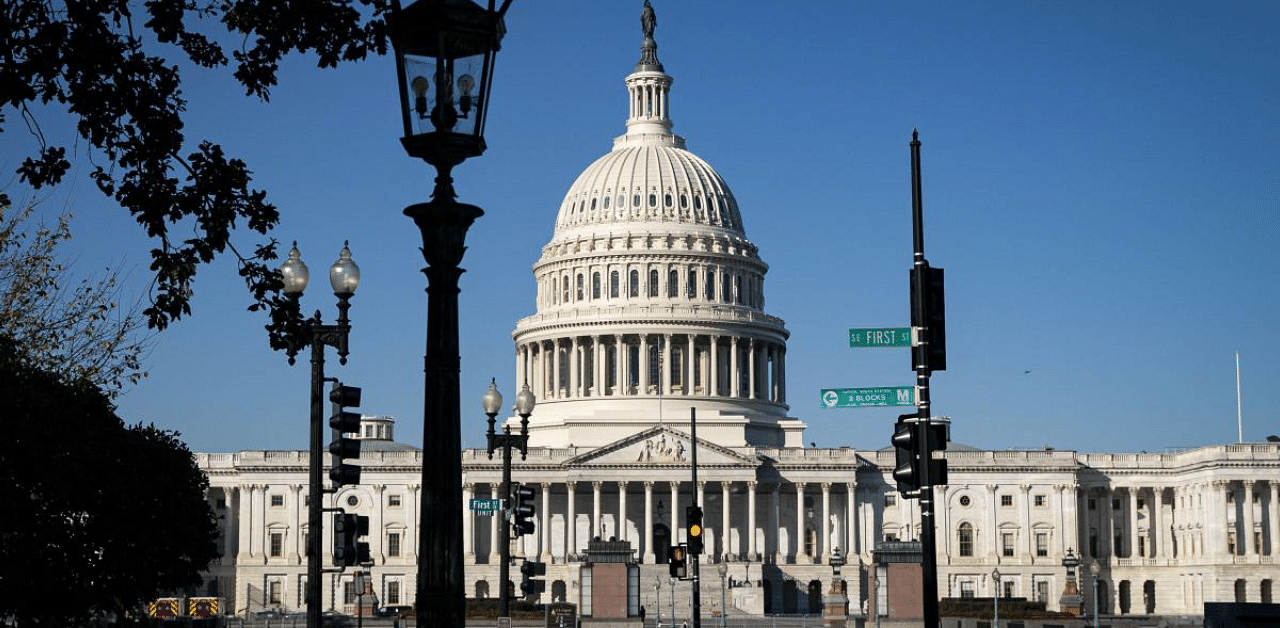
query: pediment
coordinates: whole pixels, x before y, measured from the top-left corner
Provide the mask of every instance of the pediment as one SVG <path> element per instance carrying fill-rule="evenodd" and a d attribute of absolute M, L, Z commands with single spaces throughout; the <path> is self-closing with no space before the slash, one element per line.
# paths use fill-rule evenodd
<path fill-rule="evenodd" d="M 686 467 L 691 464 L 692 458 L 689 434 L 664 426 L 659 426 L 627 437 L 585 453 L 566 461 L 565 466 L 656 467 Z M 735 467 L 754 467 L 759 465 L 755 459 L 702 439 L 698 439 L 698 467 L 730 466 Z"/>

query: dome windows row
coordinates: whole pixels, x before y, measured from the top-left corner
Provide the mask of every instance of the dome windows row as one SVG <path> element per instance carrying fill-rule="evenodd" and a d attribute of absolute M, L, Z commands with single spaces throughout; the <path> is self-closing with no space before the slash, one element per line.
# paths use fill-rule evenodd
<path fill-rule="evenodd" d="M 723 194 L 706 195 L 699 193 L 690 194 L 686 193 L 675 194 L 670 191 L 660 194 L 655 191 L 645 192 L 638 191 L 630 194 L 630 212 L 627 207 L 628 195 L 625 189 L 615 196 L 609 193 L 569 202 L 566 223 L 575 224 L 612 219 L 623 219 L 662 216 L 688 220 L 735 229 L 741 228 L 731 199 Z"/>
<path fill-rule="evenodd" d="M 687 264 L 672 264 L 641 267 L 618 267 L 568 273 L 552 273 L 543 277 L 541 302 L 548 306 L 566 305 L 584 302 L 627 299 L 680 299 L 745 306 L 760 309 L 764 307 L 763 290 L 763 277 L 756 273 L 730 270 L 722 267 Z"/>

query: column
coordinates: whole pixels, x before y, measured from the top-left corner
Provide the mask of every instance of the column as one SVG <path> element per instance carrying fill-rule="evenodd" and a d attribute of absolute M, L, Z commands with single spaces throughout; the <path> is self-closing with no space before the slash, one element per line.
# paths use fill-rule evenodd
<path fill-rule="evenodd" d="M 663 338 L 664 342 L 662 351 L 665 351 L 665 359 L 660 360 L 662 373 L 661 392 L 662 396 L 670 396 L 671 392 L 671 360 L 672 334 L 664 334 Z M 673 544 L 676 542 L 675 529 L 674 525 L 672 528 L 672 540 Z M 674 512 L 676 502 L 673 499 L 672 506 Z"/>
<path fill-rule="evenodd" d="M 1079 549 L 1079 554 L 1082 564 L 1086 558 L 1092 560 L 1097 558 L 1090 550 L 1088 540 L 1088 536 L 1091 525 L 1089 511 L 1087 507 L 1088 492 L 1088 488 L 1077 487 L 1075 497 L 1078 520 L 1084 525 L 1079 525 L 1077 531 L 1076 543 Z"/>
<path fill-rule="evenodd" d="M 722 497 L 722 522 L 720 534 L 721 538 L 720 543 L 720 553 L 722 556 L 730 554 L 736 554 L 731 546 L 730 509 L 731 511 L 730 496 L 730 490 L 731 486 L 730 482 L 721 481 Z"/>
<path fill-rule="evenodd" d="M 1252 498 L 1254 490 L 1254 481 L 1245 479 L 1242 483 L 1242 495 L 1239 503 L 1243 512 L 1243 528 L 1239 534 L 1238 546 L 1242 548 L 1242 555 L 1247 556 L 1257 553 L 1254 540 L 1255 517 Z"/>
<path fill-rule="evenodd" d="M 679 482 L 673 481 L 669 482 L 670 492 L 670 540 L 672 545 L 677 545 L 680 541 L 678 521 L 678 512 Z"/>
<path fill-rule="evenodd" d="M 1226 554 L 1226 543 L 1227 533 L 1225 508 L 1226 504 L 1226 494 L 1230 489 L 1230 482 L 1223 480 L 1212 480 L 1205 495 L 1207 515 L 1205 525 L 1205 532 L 1207 539 L 1205 551 L 1208 555 L 1218 559 Z"/>
<path fill-rule="evenodd" d="M 731 347 L 729 375 L 730 381 L 730 395 L 735 398 L 741 396 L 740 383 L 741 382 L 739 370 L 739 356 L 738 337 L 735 336 L 730 338 L 730 343 Z"/>
<path fill-rule="evenodd" d="M 994 484 L 989 484 L 985 486 L 987 494 L 989 507 L 988 514 L 988 523 L 987 546 L 988 558 L 994 560 L 999 556 L 999 549 L 998 545 L 1000 532 L 998 526 L 997 511 L 999 507 L 999 497 L 996 492 L 998 487 Z M 977 552 L 975 547 L 975 556 L 977 556 Z"/>
<path fill-rule="evenodd" d="M 639 356 L 638 365 L 640 369 L 639 376 L 639 394 L 649 395 L 650 377 L 650 365 L 649 358 L 650 352 L 648 344 L 648 334 L 641 334 L 639 337 Z"/>
<path fill-rule="evenodd" d="M 796 523 L 796 545 L 794 555 L 796 564 L 800 564 L 800 559 L 802 555 L 807 558 L 812 562 L 812 558 L 808 553 L 808 549 L 805 543 L 804 530 L 805 521 L 804 512 L 804 501 L 805 483 L 798 482 L 794 484 L 796 491 L 796 507 L 795 511 Z"/>
<path fill-rule="evenodd" d="M 1025 536 L 1023 543 L 1026 557 L 1032 559 L 1036 556 L 1034 542 L 1035 533 L 1031 524 L 1031 514 L 1030 512 L 1032 499 L 1030 493 L 1031 487 L 1028 483 L 1019 485 L 1020 493 L 1019 497 L 1021 501 L 1020 526 Z"/>
<path fill-rule="evenodd" d="M 551 399 L 558 399 L 563 397 L 563 391 L 561 387 L 562 376 L 561 369 L 561 345 L 562 339 L 557 338 L 553 340 L 552 365 L 552 374 L 553 378 Z"/>
<path fill-rule="evenodd" d="M 470 564 L 474 564 L 475 558 L 473 539 L 473 530 L 475 518 L 469 506 L 471 500 L 474 496 L 474 483 L 467 482 L 463 486 L 463 497 L 464 506 L 463 525 L 462 529 L 463 541 L 464 563 Z"/>
<path fill-rule="evenodd" d="M 748 399 L 754 399 L 757 397 L 757 377 L 756 348 L 756 343 L 755 339 L 749 339 L 748 352 L 748 370 L 749 374 L 748 391 Z"/>
<path fill-rule="evenodd" d="M 845 483 L 846 496 L 845 513 L 844 544 L 846 560 L 857 555 L 860 549 L 857 543 L 857 483 L 854 481 Z M 945 530 L 939 531 L 945 534 Z"/>
<path fill-rule="evenodd" d="M 1149 505 L 1148 547 L 1147 556 L 1153 559 L 1160 557 L 1165 553 L 1165 534 L 1168 527 L 1164 525 L 1164 514 L 1162 510 L 1162 494 L 1163 490 L 1159 487 L 1152 487 Z"/>
<path fill-rule="evenodd" d="M 601 481 L 592 481 L 593 503 L 592 516 L 590 524 L 590 531 L 588 535 L 589 539 L 593 537 L 601 537 L 603 541 L 606 538 L 603 531 L 601 514 L 602 502 L 601 493 L 602 485 Z"/>
<path fill-rule="evenodd" d="M 489 565 L 497 565 L 500 557 L 499 540 L 500 523 L 503 518 L 496 514 L 488 517 L 490 525 L 490 538 L 488 558 Z M 490 498 L 500 498 L 500 483 L 490 483 Z M 502 540 L 506 542 L 507 538 Z"/>
<path fill-rule="evenodd" d="M 300 557 L 306 558 L 306 549 L 303 545 L 304 535 L 300 533 L 308 522 L 309 516 L 300 514 L 300 510 L 307 510 L 300 507 L 303 502 L 302 491 L 305 485 L 295 484 L 289 486 L 292 494 L 288 501 L 288 519 L 291 529 L 299 532 L 292 535 L 289 551 L 286 553 L 287 557 L 296 561 Z"/>
<path fill-rule="evenodd" d="M 710 384 L 707 391 L 707 395 L 719 395 L 719 364 L 720 362 L 718 349 L 719 335 L 712 335 L 710 338 L 710 367 L 709 380 Z"/>
<path fill-rule="evenodd" d="M 409 550 L 407 557 L 412 561 L 416 562 L 419 555 L 418 530 L 420 524 L 419 520 L 420 514 L 418 504 L 420 487 L 419 483 L 408 487 L 408 500 L 406 504 L 406 512 L 410 519 L 410 526 L 406 534 L 408 541 Z"/>
<path fill-rule="evenodd" d="M 618 530 L 616 536 L 619 541 L 625 541 L 627 537 L 627 496 L 628 482 L 624 481 L 618 481 L 618 507 L 619 511 L 617 523 Z"/>
<path fill-rule="evenodd" d="M 936 526 L 939 550 L 942 556 L 947 557 L 954 555 L 954 545 L 957 540 L 956 535 L 950 532 L 952 525 L 950 521 L 950 511 L 948 507 L 948 493 L 949 485 L 939 485 L 934 487 Z"/>
<path fill-rule="evenodd" d="M 777 358 L 775 362 L 775 369 L 779 381 L 777 402 L 781 403 L 786 403 L 786 377 L 785 360 L 786 348 L 785 344 L 779 344 L 777 351 Z"/>
<path fill-rule="evenodd" d="M 593 375 L 593 388 L 595 396 L 605 396 L 607 393 L 607 384 L 605 376 L 606 354 L 604 346 L 599 335 L 592 336 L 593 345 L 592 348 L 594 358 L 592 367 Z"/>
<path fill-rule="evenodd" d="M 697 357 L 694 334 L 687 334 L 687 351 L 685 363 L 685 369 L 686 378 L 684 387 L 684 394 L 691 397 L 695 391 L 695 375 L 697 368 Z"/>
<path fill-rule="evenodd" d="M 1127 527 L 1128 529 L 1124 535 L 1125 541 L 1124 545 L 1125 555 L 1130 558 L 1135 558 L 1136 554 L 1138 529 L 1138 497 L 1139 487 L 1134 486 L 1128 489 L 1128 500 Z"/>
<path fill-rule="evenodd" d="M 1100 491 L 1099 526 L 1099 532 L 1100 536 L 1099 549 L 1100 558 L 1108 562 L 1118 555 L 1114 547 L 1114 525 L 1112 519 L 1112 499 L 1113 491 L 1108 487 L 1102 487 Z"/>
<path fill-rule="evenodd" d="M 627 382 L 625 369 L 626 359 L 626 350 L 621 333 L 615 336 L 615 346 L 614 350 L 615 358 L 615 373 L 616 395 L 627 395 Z"/>
<path fill-rule="evenodd" d="M 571 339 L 569 367 L 570 369 L 570 392 L 569 396 L 575 398 L 582 396 L 581 385 L 581 362 L 579 337 L 576 336 Z"/>
<path fill-rule="evenodd" d="M 755 556 L 759 550 L 756 544 L 756 493 L 757 483 L 753 480 L 746 483 L 748 504 L 747 507 L 748 520 L 747 531 L 747 542 L 748 560 L 755 560 Z"/>
<path fill-rule="evenodd" d="M 540 562 L 547 563 L 552 562 L 550 536 L 551 520 L 550 497 L 552 485 L 549 481 L 541 483 L 542 503 L 540 519 L 540 543 L 541 547 L 540 558 Z"/>
<path fill-rule="evenodd" d="M 653 528 L 653 490 L 654 482 L 648 480 L 643 483 L 645 492 L 644 515 L 643 549 L 644 555 L 643 562 L 647 564 L 653 564 L 656 559 L 654 551 Z"/>
<path fill-rule="evenodd" d="M 829 563 L 830 557 L 830 537 L 829 528 L 831 519 L 830 506 L 830 492 L 831 484 L 827 482 L 821 483 L 822 499 L 822 520 L 819 527 L 815 530 L 816 534 L 817 542 L 815 549 L 820 548 L 821 552 L 821 563 L 825 564 Z"/>
<path fill-rule="evenodd" d="M 567 495 L 565 528 L 566 538 L 565 550 L 566 556 L 566 562 L 569 562 L 569 556 L 579 553 L 576 544 L 576 519 L 575 506 L 576 482 L 572 480 L 567 480 L 566 485 Z"/>
<path fill-rule="evenodd" d="M 787 561 L 780 542 L 781 524 L 781 484 L 776 482 L 773 486 L 771 504 L 772 519 L 770 536 L 773 538 L 774 560 L 775 564 L 783 564 Z"/>
<path fill-rule="evenodd" d="M 1267 504 L 1268 538 L 1268 554 L 1273 557 L 1280 553 L 1280 517 L 1280 482 L 1272 481 L 1267 484 L 1268 500 Z"/>

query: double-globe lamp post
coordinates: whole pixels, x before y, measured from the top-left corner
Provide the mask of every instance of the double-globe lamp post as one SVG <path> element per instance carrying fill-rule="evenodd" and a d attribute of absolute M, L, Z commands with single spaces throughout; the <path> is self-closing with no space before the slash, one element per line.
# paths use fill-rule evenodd
<path fill-rule="evenodd" d="M 458 305 L 459 283 L 467 229 L 484 212 L 478 207 L 457 202 L 451 172 L 456 165 L 485 152 L 484 125 L 489 106 L 494 59 L 505 33 L 504 16 L 512 0 L 503 0 L 499 8 L 490 0 L 486 8 L 467 0 L 419 0 L 401 8 L 400 0 L 393 0 L 388 24 L 396 62 L 401 116 L 405 132 L 400 141 L 408 154 L 432 164 L 437 174 L 431 200 L 409 206 L 404 211 L 420 229 L 428 281 L 421 488 L 416 595 L 418 627 L 459 627 L 465 625 L 465 596 L 462 536 L 463 521 L 459 374 L 460 370 Z"/>
<path fill-rule="evenodd" d="M 360 273 L 345 242 L 338 259 L 330 268 L 330 283 L 338 302 L 338 319 L 336 324 L 323 324 L 318 310 L 290 340 L 287 351 L 289 362 L 292 366 L 300 348 L 310 345 L 311 354 L 309 470 L 306 603 L 308 628 L 321 628 L 321 578 L 322 504 L 322 428 L 323 420 L 322 399 L 324 376 L 325 345 L 335 347 L 341 364 L 345 365 L 348 354 L 348 341 L 350 326 L 348 318 L 349 302 L 359 283 Z M 280 270 L 286 295 L 294 299 L 300 299 L 309 281 L 309 270 L 303 262 L 295 242 Z"/>
<path fill-rule="evenodd" d="M 998 569 L 993 569 L 992 576 L 994 584 L 993 607 L 993 628 L 999 628 L 998 600 L 1000 595 L 1000 591 L 1001 575 Z"/>
<path fill-rule="evenodd" d="M 501 411 L 503 399 L 496 386 L 494 379 L 482 398 L 482 404 L 488 419 L 487 444 L 489 459 L 499 447 L 503 453 L 503 474 L 500 496 L 509 504 L 513 504 L 511 481 L 512 447 L 518 447 L 523 461 L 527 455 L 528 421 L 537 399 L 526 384 L 517 396 L 515 411 L 521 418 L 521 434 L 510 434 L 506 425 L 502 434 L 495 433 L 496 416 Z M 509 617 L 509 601 L 512 596 L 511 585 L 509 577 L 511 532 L 510 517 L 505 507 L 501 514 L 502 519 L 500 529 L 499 617 Z"/>
<path fill-rule="evenodd" d="M 1094 628 L 1099 628 L 1100 614 L 1101 610 L 1099 606 L 1099 592 L 1100 586 L 1099 577 L 1102 569 L 1096 560 L 1090 563 L 1090 572 L 1093 578 L 1093 601 L 1094 613 L 1093 622 Z"/>

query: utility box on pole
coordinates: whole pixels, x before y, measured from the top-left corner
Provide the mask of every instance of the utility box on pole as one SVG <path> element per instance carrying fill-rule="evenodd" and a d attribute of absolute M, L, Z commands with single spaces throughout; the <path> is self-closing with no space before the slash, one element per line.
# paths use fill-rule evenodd
<path fill-rule="evenodd" d="M 601 627 L 623 623 L 634 623 L 639 618 L 639 567 L 636 563 L 630 541 L 601 541 L 598 537 L 588 543 L 586 551 L 587 558 L 579 573 L 580 591 L 579 607 L 583 625 L 593 624 Z"/>
<path fill-rule="evenodd" d="M 877 570 L 879 586 L 882 591 L 878 597 L 886 602 L 883 616 L 890 619 L 921 619 L 924 615 L 921 581 L 923 575 L 921 542 L 881 542 L 876 544 L 873 554 L 873 567 Z M 873 612 L 880 613 L 878 608 Z"/>

